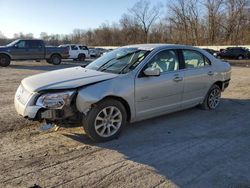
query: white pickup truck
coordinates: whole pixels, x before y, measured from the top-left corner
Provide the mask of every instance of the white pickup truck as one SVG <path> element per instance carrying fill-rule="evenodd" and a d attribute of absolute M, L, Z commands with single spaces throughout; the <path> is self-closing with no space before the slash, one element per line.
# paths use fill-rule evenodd
<path fill-rule="evenodd" d="M 68 47 L 69 51 L 69 59 L 77 60 L 80 61 L 84 61 L 85 59 L 90 57 L 90 55 L 88 47 L 84 45 L 78 44 L 65 44 L 63 45 L 58 46 L 61 47 Z"/>

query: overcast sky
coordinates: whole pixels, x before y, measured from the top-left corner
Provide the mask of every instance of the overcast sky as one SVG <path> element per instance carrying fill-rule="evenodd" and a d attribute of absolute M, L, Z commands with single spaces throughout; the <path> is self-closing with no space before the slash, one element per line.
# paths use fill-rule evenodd
<path fill-rule="evenodd" d="M 118 22 L 122 14 L 124 13 L 135 4 L 136 0 L 0 0 L 0 30 L 7 38 L 12 38 L 14 33 L 24 32 L 25 33 L 33 33 L 35 37 L 39 37 L 41 32 L 46 32 L 49 34 L 69 34 L 76 28 L 84 29 L 95 28 L 99 27 L 103 23 L 107 23 L 111 24 L 114 22 Z M 165 6 L 167 0 L 151 0 L 152 4 L 160 2 Z"/>

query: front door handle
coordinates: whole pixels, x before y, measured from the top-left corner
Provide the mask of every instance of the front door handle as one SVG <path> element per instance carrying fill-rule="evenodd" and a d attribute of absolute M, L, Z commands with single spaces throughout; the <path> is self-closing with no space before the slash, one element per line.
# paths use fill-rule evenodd
<path fill-rule="evenodd" d="M 175 76 L 173 80 L 177 82 L 180 81 L 184 80 L 183 79 L 183 77 L 177 76 Z"/>
<path fill-rule="evenodd" d="M 215 74 L 211 71 L 209 71 L 208 74 L 210 76 L 214 75 Z"/>

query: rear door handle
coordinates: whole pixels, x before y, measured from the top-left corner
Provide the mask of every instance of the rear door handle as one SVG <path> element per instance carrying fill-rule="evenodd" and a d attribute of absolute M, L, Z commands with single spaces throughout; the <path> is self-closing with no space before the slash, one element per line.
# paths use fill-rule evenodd
<path fill-rule="evenodd" d="M 184 80 L 183 79 L 183 77 L 177 76 L 175 76 L 173 80 L 177 82 L 180 81 Z"/>
<path fill-rule="evenodd" d="M 211 71 L 209 71 L 208 74 L 210 76 L 214 75 L 215 74 Z"/>

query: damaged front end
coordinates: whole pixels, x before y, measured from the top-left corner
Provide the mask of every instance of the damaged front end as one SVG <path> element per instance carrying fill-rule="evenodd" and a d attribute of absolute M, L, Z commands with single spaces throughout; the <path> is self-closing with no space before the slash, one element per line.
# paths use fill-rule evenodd
<path fill-rule="evenodd" d="M 77 120 L 79 118 L 75 104 L 75 100 L 77 93 L 78 92 L 74 90 L 70 90 L 68 91 L 50 92 L 42 94 L 37 98 L 35 105 L 41 107 L 37 113 L 35 118 L 34 120 L 50 122 L 59 122 L 63 121 L 67 119 Z"/>

